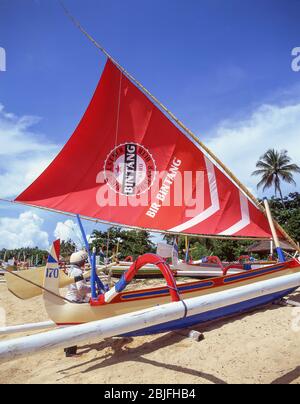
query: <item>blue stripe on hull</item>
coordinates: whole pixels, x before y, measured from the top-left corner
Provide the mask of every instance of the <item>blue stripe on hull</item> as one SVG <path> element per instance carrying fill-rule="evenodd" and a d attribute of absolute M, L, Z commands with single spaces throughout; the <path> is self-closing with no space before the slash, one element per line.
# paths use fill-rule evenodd
<path fill-rule="evenodd" d="M 163 290 L 147 292 L 130 294 L 122 296 L 122 300 L 141 298 L 147 297 L 151 297 L 157 295 L 169 294 L 169 289 L 163 289 Z M 205 282 L 194 284 L 196 285 L 182 286 L 178 287 L 179 292 L 181 293 L 185 291 L 190 292 L 194 290 L 199 290 L 202 288 L 206 288 L 214 286 L 214 282 L 208 281 L 210 282 Z"/>
<path fill-rule="evenodd" d="M 286 266 L 273 266 L 262 270 L 258 270 L 250 271 L 246 273 L 242 273 L 237 275 L 229 276 L 224 278 L 224 284 L 228 284 L 233 282 L 240 281 L 253 278 L 259 276 L 273 272 L 283 270 Z M 169 294 L 169 289 L 163 289 L 159 290 L 142 292 L 135 292 L 128 294 L 124 294 L 121 298 L 123 301 L 140 298 L 151 297 Z M 202 281 L 191 285 L 183 286 L 178 287 L 179 292 L 189 292 L 195 290 L 199 290 L 203 288 L 207 288 L 212 287 L 215 285 L 214 281 L 208 281 L 206 282 Z"/>
<path fill-rule="evenodd" d="M 293 289 L 257 298 L 233 305 L 197 315 L 182 319 L 162 324 L 128 334 L 123 336 L 140 336 L 149 335 L 166 332 L 172 331 L 193 326 L 197 324 L 205 323 L 210 321 L 227 317 L 235 314 L 239 314 L 264 305 L 268 304 L 294 292 L 295 289 Z"/>
<path fill-rule="evenodd" d="M 224 283 L 226 283 L 236 281 L 238 280 L 250 278 L 254 276 L 263 275 L 272 272 L 277 271 L 284 268 L 284 266 L 280 266 L 282 267 L 269 267 L 269 268 L 258 271 L 256 271 L 254 272 L 256 273 L 250 272 L 246 274 L 241 274 L 236 276 L 232 276 L 229 278 L 224 279 Z"/>

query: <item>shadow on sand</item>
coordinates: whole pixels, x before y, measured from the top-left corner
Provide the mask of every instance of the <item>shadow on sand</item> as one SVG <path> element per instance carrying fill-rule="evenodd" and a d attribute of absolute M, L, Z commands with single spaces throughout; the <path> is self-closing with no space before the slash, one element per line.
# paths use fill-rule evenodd
<path fill-rule="evenodd" d="M 84 374 L 115 365 L 121 362 L 135 362 L 154 366 L 178 372 L 203 379 L 210 383 L 217 384 L 227 384 L 225 381 L 213 375 L 204 372 L 178 365 L 168 364 L 150 359 L 145 358 L 144 356 L 166 347 L 177 344 L 182 341 L 187 339 L 189 330 L 181 330 L 181 331 L 164 334 L 159 335 L 156 339 L 146 342 L 140 346 L 131 349 L 128 345 L 133 342 L 133 338 L 114 338 L 107 339 L 99 343 L 78 347 L 78 354 L 84 355 L 94 351 L 100 352 L 110 348 L 112 352 L 107 353 L 104 355 L 62 370 L 59 373 L 63 375 L 62 379 L 70 377 L 75 374 L 69 375 L 65 373 L 78 370 L 77 374 Z M 221 327 L 229 323 L 239 321 L 244 318 L 251 316 L 258 312 L 263 312 L 267 310 L 274 310 L 278 309 L 278 305 L 269 305 L 258 310 L 256 309 L 246 314 L 236 315 L 225 319 L 203 324 L 192 329 L 202 332 L 208 332 Z M 284 383 L 297 378 L 299 375 L 299 367 L 297 369 L 275 381 L 276 384 Z M 82 370 L 79 368 L 90 366 L 86 369 Z"/>
<path fill-rule="evenodd" d="M 86 354 L 94 350 L 100 352 L 106 348 L 110 348 L 113 352 L 100 357 L 98 357 L 87 362 L 76 365 L 62 371 L 59 373 L 64 374 L 69 371 L 81 368 L 83 366 L 90 365 L 89 368 L 78 372 L 84 374 L 108 367 L 123 362 L 134 362 L 151 365 L 157 367 L 175 371 L 205 379 L 208 382 L 215 384 L 227 384 L 226 382 L 218 378 L 213 375 L 178 365 L 168 364 L 145 358 L 144 356 L 158 350 L 178 343 L 186 338 L 186 335 L 173 332 L 167 334 L 161 335 L 156 339 L 146 343 L 136 348 L 131 348 L 127 346 L 129 343 L 133 342 L 133 338 L 108 339 L 100 343 L 81 347 L 77 349 L 79 354 Z M 69 377 L 68 375 L 63 378 Z"/>
<path fill-rule="evenodd" d="M 295 369 L 277 379 L 272 382 L 271 384 L 290 384 L 294 381 L 300 377 L 300 366 Z"/>
<path fill-rule="evenodd" d="M 294 302 L 300 303 L 300 290 L 298 293 L 298 291 L 293 294 L 289 296 L 289 300 L 296 301 Z"/>

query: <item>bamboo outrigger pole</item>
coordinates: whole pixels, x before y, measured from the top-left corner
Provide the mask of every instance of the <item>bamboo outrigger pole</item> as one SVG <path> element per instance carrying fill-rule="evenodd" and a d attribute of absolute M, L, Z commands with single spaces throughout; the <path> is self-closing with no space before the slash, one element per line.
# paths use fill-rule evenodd
<path fill-rule="evenodd" d="M 202 150 L 206 152 L 217 164 L 236 184 L 262 212 L 267 216 L 266 211 L 258 200 L 248 189 L 214 153 L 202 142 L 200 140 L 194 133 L 163 104 L 148 90 L 134 77 L 109 54 L 104 47 L 99 44 L 82 26 L 79 22 L 69 11 L 64 4 L 62 0 L 59 1 L 64 11 L 68 17 L 83 34 L 109 59 L 133 82 L 146 94 L 150 97 L 150 99 L 162 109 L 174 122 L 200 146 Z M 282 227 L 281 225 L 274 220 L 273 222 L 275 226 L 283 235 L 290 244 L 294 247 L 296 251 L 300 252 L 300 247 L 289 235 Z"/>
<path fill-rule="evenodd" d="M 13 334 L 21 333 L 25 333 L 33 331 L 37 331 L 44 330 L 57 327 L 56 326 L 56 324 L 52 321 L 46 321 L 44 322 L 27 324 L 3 327 L 0 328 L 0 336 L 4 335 L 7 336 Z"/>

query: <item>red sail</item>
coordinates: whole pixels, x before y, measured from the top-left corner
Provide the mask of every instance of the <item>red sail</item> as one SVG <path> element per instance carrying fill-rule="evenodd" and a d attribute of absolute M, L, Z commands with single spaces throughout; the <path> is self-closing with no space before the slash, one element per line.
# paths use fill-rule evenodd
<path fill-rule="evenodd" d="M 191 140 L 168 119 L 111 61 L 108 61 L 93 98 L 81 122 L 71 138 L 58 156 L 39 178 L 15 200 L 23 203 L 98 219 L 107 222 L 142 228 L 190 234 L 219 235 L 256 237 L 260 238 L 271 237 L 269 225 L 266 218 L 229 177 Z"/>

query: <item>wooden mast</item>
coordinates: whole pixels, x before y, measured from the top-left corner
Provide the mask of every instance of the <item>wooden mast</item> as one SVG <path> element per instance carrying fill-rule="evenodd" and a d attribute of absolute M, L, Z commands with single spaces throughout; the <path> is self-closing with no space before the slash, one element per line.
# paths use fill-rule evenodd
<path fill-rule="evenodd" d="M 279 239 L 274 223 L 272 215 L 269 204 L 267 198 L 264 198 L 264 202 L 266 213 L 270 226 L 273 238 L 278 255 L 279 258 L 281 262 L 284 262 L 285 260 L 284 254 L 281 248 L 281 245 Z"/>

